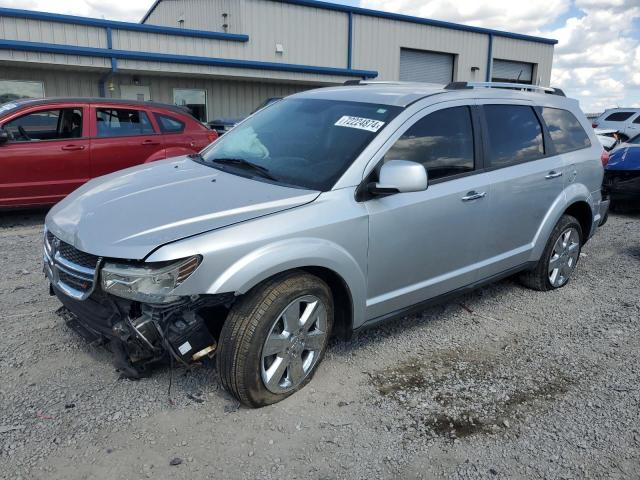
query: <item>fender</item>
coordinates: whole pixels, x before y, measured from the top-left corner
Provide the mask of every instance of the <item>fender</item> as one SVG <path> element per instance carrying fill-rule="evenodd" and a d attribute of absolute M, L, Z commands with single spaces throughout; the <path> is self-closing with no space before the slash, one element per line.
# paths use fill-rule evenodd
<path fill-rule="evenodd" d="M 357 262 L 344 248 L 330 241 L 316 238 L 295 238 L 280 241 L 264 246 L 251 252 L 238 260 L 229 267 L 211 284 L 206 293 L 212 294 L 228 292 L 243 294 L 261 282 L 279 273 L 296 268 L 309 267 L 322 267 L 332 270 L 342 278 L 350 291 L 352 302 L 354 328 L 363 323 L 366 300 L 366 276 Z"/>
<path fill-rule="evenodd" d="M 573 183 L 566 187 L 556 199 L 547 213 L 534 237 L 534 247 L 532 251 L 531 260 L 536 261 L 541 257 L 549 237 L 556 224 L 568 207 L 577 202 L 582 201 L 587 202 L 593 211 L 591 195 L 587 188 L 583 184 Z M 586 236 L 590 232 L 585 232 Z"/>

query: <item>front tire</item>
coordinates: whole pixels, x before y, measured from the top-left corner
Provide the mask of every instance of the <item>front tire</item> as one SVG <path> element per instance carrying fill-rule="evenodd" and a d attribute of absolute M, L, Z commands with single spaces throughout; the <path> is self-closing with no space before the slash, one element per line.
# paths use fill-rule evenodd
<path fill-rule="evenodd" d="M 321 279 L 305 272 L 293 271 L 267 280 L 250 291 L 233 306 L 221 331 L 218 356 L 218 372 L 222 385 L 244 405 L 252 407 L 261 407 L 281 401 L 302 388 L 310 381 L 324 355 L 333 324 L 333 303 L 330 289 Z"/>
<path fill-rule="evenodd" d="M 557 223 L 552 232 L 542 255 L 533 270 L 525 272 L 520 276 L 521 283 L 532 289 L 540 291 L 547 291 L 561 288 L 567 284 L 575 268 L 580 257 L 583 235 L 581 225 L 573 216 L 563 215 Z"/>

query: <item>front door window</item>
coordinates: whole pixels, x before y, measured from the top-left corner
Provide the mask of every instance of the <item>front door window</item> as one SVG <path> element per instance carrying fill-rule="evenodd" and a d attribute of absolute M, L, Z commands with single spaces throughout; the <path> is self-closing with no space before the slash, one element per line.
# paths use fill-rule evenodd
<path fill-rule="evenodd" d="M 4 125 L 4 129 L 9 132 L 10 137 L 12 141 L 20 142 L 37 141 L 79 138 L 83 136 L 82 129 L 82 109 L 78 108 L 65 108 L 63 109 L 57 109 L 41 110 L 24 115 L 8 122 Z"/>
<path fill-rule="evenodd" d="M 199 89 L 174 89 L 173 92 L 175 105 L 188 108 L 193 116 L 202 122 L 206 122 L 207 118 L 206 111 L 206 91 Z"/>

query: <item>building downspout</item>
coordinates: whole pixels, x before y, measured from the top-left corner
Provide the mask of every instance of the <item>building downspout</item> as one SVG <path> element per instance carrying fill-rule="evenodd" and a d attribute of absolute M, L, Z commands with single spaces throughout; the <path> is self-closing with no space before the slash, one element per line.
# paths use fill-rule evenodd
<path fill-rule="evenodd" d="M 489 41 L 488 46 L 487 67 L 486 72 L 486 77 L 485 81 L 490 83 L 492 76 L 493 51 L 493 34 L 489 34 L 488 37 Z"/>
<path fill-rule="evenodd" d="M 105 85 L 117 72 L 117 59 L 111 56 L 111 70 L 100 77 L 98 84 L 99 96 L 106 99 L 106 90 Z M 113 49 L 112 34 L 112 29 L 109 27 L 106 28 L 107 43 L 107 47 L 110 51 Z"/>
<path fill-rule="evenodd" d="M 347 68 L 350 69 L 352 68 L 352 60 L 353 38 L 353 13 L 348 11 L 348 34 L 347 57 Z"/>

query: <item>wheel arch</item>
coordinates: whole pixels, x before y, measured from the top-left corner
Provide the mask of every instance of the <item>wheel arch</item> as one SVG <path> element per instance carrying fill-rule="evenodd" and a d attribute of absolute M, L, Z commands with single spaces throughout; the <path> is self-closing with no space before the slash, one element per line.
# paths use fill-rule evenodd
<path fill-rule="evenodd" d="M 336 320 L 334 332 L 343 338 L 348 338 L 355 327 L 363 323 L 366 300 L 366 277 L 358 262 L 345 250 L 335 243 L 324 240 L 307 238 L 279 242 L 278 244 L 266 246 L 243 257 L 235 262 L 220 275 L 207 290 L 209 294 L 233 292 L 237 295 L 243 295 L 259 284 L 278 275 L 294 270 L 306 271 L 320 278 L 330 287 L 334 301 Z"/>
<path fill-rule="evenodd" d="M 580 224 L 582 231 L 582 244 L 584 245 L 588 239 L 590 234 L 593 222 L 593 215 L 592 210 L 588 202 L 584 200 L 577 200 L 572 203 L 565 209 L 564 214 L 573 216 Z"/>

